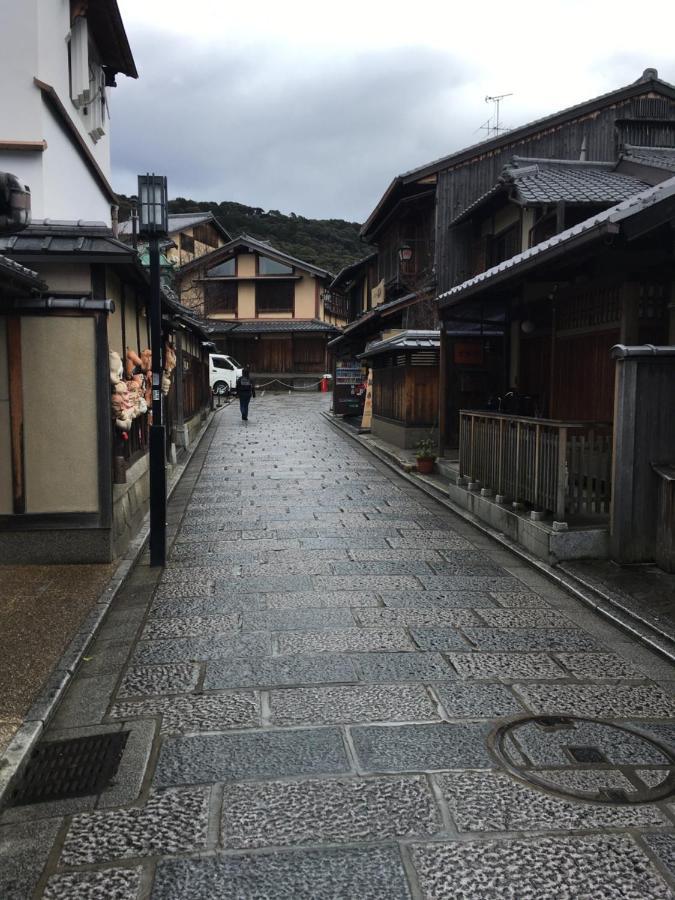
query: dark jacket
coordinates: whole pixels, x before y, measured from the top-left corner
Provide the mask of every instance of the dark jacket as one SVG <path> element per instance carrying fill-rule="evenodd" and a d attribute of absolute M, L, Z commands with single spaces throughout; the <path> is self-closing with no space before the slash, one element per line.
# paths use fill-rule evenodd
<path fill-rule="evenodd" d="M 237 380 L 236 387 L 236 392 L 239 397 L 255 397 L 255 386 L 250 377 L 241 375 Z"/>

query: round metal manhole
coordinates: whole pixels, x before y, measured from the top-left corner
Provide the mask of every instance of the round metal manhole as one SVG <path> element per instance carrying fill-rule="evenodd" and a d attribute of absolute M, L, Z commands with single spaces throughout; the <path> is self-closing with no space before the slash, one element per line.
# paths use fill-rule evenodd
<path fill-rule="evenodd" d="M 515 778 L 549 793 L 566 798 L 614 805 L 655 803 L 675 795 L 675 757 L 670 749 L 658 740 L 627 726 L 599 720 L 568 716 L 527 716 L 507 722 L 493 731 L 488 738 L 489 749 L 502 769 Z"/>

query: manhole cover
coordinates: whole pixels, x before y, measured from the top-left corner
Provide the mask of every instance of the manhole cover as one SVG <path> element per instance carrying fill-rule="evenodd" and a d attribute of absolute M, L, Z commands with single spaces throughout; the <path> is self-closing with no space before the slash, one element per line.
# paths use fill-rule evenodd
<path fill-rule="evenodd" d="M 10 806 L 16 806 L 65 799 L 99 793 L 107 786 L 117 771 L 129 732 L 114 732 L 69 740 L 42 743 L 37 746 L 28 762 L 20 780 L 10 797 Z"/>
<path fill-rule="evenodd" d="M 675 794 L 675 757 L 669 748 L 656 739 L 625 725 L 619 725 L 606 721 L 567 716 L 533 716 L 513 720 L 497 728 L 489 737 L 489 748 L 499 765 L 512 776 L 542 790 L 567 798 L 609 804 L 641 804 L 658 802 Z"/>

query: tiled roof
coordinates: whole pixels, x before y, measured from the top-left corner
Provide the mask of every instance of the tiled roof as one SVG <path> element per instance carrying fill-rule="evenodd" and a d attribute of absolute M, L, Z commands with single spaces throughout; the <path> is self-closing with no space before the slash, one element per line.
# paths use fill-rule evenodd
<path fill-rule="evenodd" d="M 334 289 L 353 278 L 361 267 L 365 267 L 367 263 L 377 258 L 377 250 L 366 256 L 344 267 L 340 271 L 331 283 L 329 288 Z"/>
<path fill-rule="evenodd" d="M 249 249 L 303 270 L 320 277 L 333 279 L 333 273 L 314 265 L 294 257 L 274 247 L 270 243 L 254 238 L 247 234 L 243 233 L 220 247 L 183 265 L 179 271 L 182 273 L 207 264 L 214 264 L 221 259 L 225 259 L 234 254 L 239 246 L 243 246 Z"/>
<path fill-rule="evenodd" d="M 299 320 L 259 320 L 237 323 L 236 330 L 238 334 L 305 332 L 322 333 L 339 333 L 340 329 L 334 326 L 319 320 Z"/>
<path fill-rule="evenodd" d="M 440 348 L 440 331 L 406 330 L 382 340 L 377 340 L 367 345 L 365 352 L 357 356 L 357 358 L 366 358 L 389 352 L 398 352 L 408 350 L 436 350 Z"/>
<path fill-rule="evenodd" d="M 648 208 L 675 197 L 675 177 L 672 177 L 597 214 L 537 245 L 493 267 L 439 295 L 438 299 L 441 306 L 447 305 L 466 292 L 490 281 L 505 272 L 515 270 L 539 256 L 543 256 L 557 248 L 595 230 L 601 231 L 607 226 L 616 225 Z"/>
<path fill-rule="evenodd" d="M 465 221 L 488 200 L 501 193 L 507 194 L 518 203 L 524 206 L 552 204 L 562 201 L 571 204 L 613 205 L 644 190 L 649 184 L 633 176 L 615 172 L 616 164 L 612 162 L 593 162 L 574 160 L 555 160 L 521 157 L 514 157 L 512 164 L 506 166 L 496 184 L 470 205 L 452 221 L 451 226 Z"/>
<path fill-rule="evenodd" d="M 18 282 L 26 288 L 40 290 L 47 288 L 38 274 L 32 270 L 3 255 L 0 255 L 0 279 Z"/>
<path fill-rule="evenodd" d="M 194 226 L 199 224 L 208 223 L 212 223 L 225 239 L 229 241 L 231 238 L 229 234 L 220 224 L 212 213 L 208 212 L 197 212 L 193 213 L 177 213 L 168 215 L 168 233 L 172 234 Z M 119 223 L 119 234 L 125 236 L 132 236 L 132 221 L 129 219 Z"/>
<path fill-rule="evenodd" d="M 568 107 L 473 145 L 463 148 L 402 173 L 395 177 L 362 227 L 361 234 L 365 235 L 371 232 L 375 221 L 385 207 L 388 200 L 397 188 L 404 183 L 415 181 L 453 166 L 462 164 L 480 155 L 506 148 L 511 144 L 520 142 L 530 135 L 547 128 L 552 128 L 559 124 L 572 120 L 590 112 L 650 90 L 662 95 L 671 97 L 675 96 L 675 86 L 659 78 L 656 70 L 647 68 L 637 80 L 629 84 L 578 104 Z"/>
<path fill-rule="evenodd" d="M 655 168 L 661 168 L 675 172 L 675 148 L 645 147 L 626 145 L 623 154 L 623 158 L 643 165 Z"/>
<path fill-rule="evenodd" d="M 534 160 L 515 156 L 513 165 L 506 167 L 503 177 L 505 184 L 513 184 L 515 195 L 521 204 L 555 203 L 561 200 L 575 204 L 617 203 L 645 189 L 648 185 L 635 177 L 614 172 L 615 163 L 547 160 Z"/>
<path fill-rule="evenodd" d="M 46 220 L 33 221 L 30 226 L 18 234 L 7 236 L 0 236 L 0 252 L 20 256 L 25 254 L 56 257 L 65 254 L 77 256 L 101 255 L 107 257 L 135 257 L 135 251 L 112 236 L 112 230 L 102 222 L 69 221 Z"/>

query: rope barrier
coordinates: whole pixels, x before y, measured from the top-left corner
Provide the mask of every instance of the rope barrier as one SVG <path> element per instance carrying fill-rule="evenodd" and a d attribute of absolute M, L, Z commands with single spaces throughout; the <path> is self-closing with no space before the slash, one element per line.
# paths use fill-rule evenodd
<path fill-rule="evenodd" d="M 278 379 L 272 379 L 271 381 L 261 384 L 255 384 L 256 389 L 264 388 L 274 383 L 277 383 L 291 390 L 311 390 L 317 387 L 323 379 L 321 379 L 308 385 L 297 386 L 288 384 Z"/>

